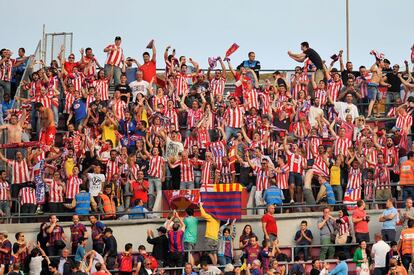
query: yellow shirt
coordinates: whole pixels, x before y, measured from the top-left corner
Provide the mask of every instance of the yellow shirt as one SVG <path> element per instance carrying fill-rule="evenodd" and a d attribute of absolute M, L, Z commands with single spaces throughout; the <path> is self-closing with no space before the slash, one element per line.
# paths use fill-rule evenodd
<path fill-rule="evenodd" d="M 205 237 L 208 238 L 215 240 L 218 240 L 218 234 L 220 227 L 220 221 L 217 220 L 209 214 L 205 212 L 205 211 L 201 205 L 200 207 L 201 217 L 205 219 L 206 221 L 206 226 Z"/>
<path fill-rule="evenodd" d="M 102 141 L 111 140 L 113 144 L 113 147 L 116 147 L 116 143 L 115 126 L 111 124 L 110 126 L 104 125 L 102 127 Z"/>
<path fill-rule="evenodd" d="M 341 170 L 339 166 L 337 166 L 333 165 L 330 170 L 330 185 L 332 186 L 336 186 L 340 185 L 341 181 L 340 179 L 341 177 Z"/>
<path fill-rule="evenodd" d="M 73 172 L 73 168 L 75 167 L 75 163 L 74 158 L 68 158 L 65 162 L 64 167 L 67 177 L 68 177 L 72 176 Z"/>

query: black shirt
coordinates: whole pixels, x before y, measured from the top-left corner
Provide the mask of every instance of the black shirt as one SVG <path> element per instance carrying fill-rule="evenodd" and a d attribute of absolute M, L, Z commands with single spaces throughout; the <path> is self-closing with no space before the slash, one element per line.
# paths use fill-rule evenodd
<path fill-rule="evenodd" d="M 398 93 L 400 92 L 401 81 L 398 76 L 398 75 L 391 73 L 387 73 L 386 78 L 387 76 L 387 83 L 392 85 L 387 89 L 391 92 Z"/>
<path fill-rule="evenodd" d="M 104 255 L 113 256 L 111 257 L 116 257 L 117 255 L 117 242 L 113 235 L 109 236 L 111 237 L 106 238 L 104 242 L 105 242 Z"/>
<path fill-rule="evenodd" d="M 320 273 L 320 271 L 314 268 L 312 268 L 310 272 L 310 275 L 319 275 Z"/>
<path fill-rule="evenodd" d="M 152 256 L 154 256 L 157 260 L 166 261 L 168 253 L 169 245 L 167 236 L 165 234 L 154 238 L 147 237 L 147 241 L 148 243 L 153 245 L 153 249 Z"/>
<path fill-rule="evenodd" d="M 320 56 L 316 51 L 311 48 L 308 48 L 307 50 L 303 52 L 311 61 L 316 67 L 317 69 L 322 70 L 323 70 L 323 65 L 322 60 Z"/>
<path fill-rule="evenodd" d="M 129 85 L 125 84 L 119 84 L 115 87 L 115 91 L 119 90 L 121 94 L 121 100 L 123 100 L 126 104 L 127 100 L 127 94 L 131 95 L 130 96 L 130 99 L 132 99 L 132 91 Z"/>

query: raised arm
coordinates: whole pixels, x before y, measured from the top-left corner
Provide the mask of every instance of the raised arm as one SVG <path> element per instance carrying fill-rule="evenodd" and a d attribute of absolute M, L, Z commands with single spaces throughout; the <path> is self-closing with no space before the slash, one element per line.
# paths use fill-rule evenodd
<path fill-rule="evenodd" d="M 304 62 L 306 58 L 306 55 L 303 53 L 298 53 L 296 54 L 290 51 L 288 51 L 288 55 L 293 59 L 298 62 Z"/>
<path fill-rule="evenodd" d="M 155 64 L 156 62 L 156 51 L 155 42 L 151 43 L 153 44 L 152 47 L 152 60 Z"/>
<path fill-rule="evenodd" d="M 237 75 L 230 62 L 230 60 L 227 61 L 230 72 L 232 73 L 235 78 L 236 76 Z"/>

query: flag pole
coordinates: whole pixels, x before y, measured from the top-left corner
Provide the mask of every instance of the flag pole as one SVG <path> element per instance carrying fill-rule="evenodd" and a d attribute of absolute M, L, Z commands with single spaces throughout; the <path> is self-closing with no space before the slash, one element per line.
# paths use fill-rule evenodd
<path fill-rule="evenodd" d="M 347 62 L 351 61 L 350 60 L 350 56 L 349 41 L 349 0 L 346 0 L 346 46 L 347 58 Z"/>

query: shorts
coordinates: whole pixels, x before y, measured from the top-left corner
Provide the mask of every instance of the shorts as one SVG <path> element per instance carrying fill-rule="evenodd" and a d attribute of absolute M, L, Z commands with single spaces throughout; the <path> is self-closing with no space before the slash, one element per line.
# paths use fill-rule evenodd
<path fill-rule="evenodd" d="M 219 241 L 215 240 L 205 237 L 206 244 L 210 254 L 213 254 L 217 253 L 218 243 L 218 242 Z"/>
<path fill-rule="evenodd" d="M 180 267 L 184 266 L 184 256 L 183 252 L 171 252 L 169 253 L 168 262 L 168 266 L 171 267 Z"/>
<path fill-rule="evenodd" d="M 385 201 L 392 197 L 391 189 L 389 188 L 385 188 L 387 189 L 376 189 L 375 196 L 375 200 L 381 201 Z"/>
<path fill-rule="evenodd" d="M 382 96 L 378 89 L 378 85 L 371 83 L 369 83 L 367 88 L 368 96 L 368 100 L 370 101 L 381 100 Z"/>
<path fill-rule="evenodd" d="M 191 251 L 195 249 L 196 244 L 194 243 L 184 242 L 184 250 L 189 251 Z"/>
<path fill-rule="evenodd" d="M 303 187 L 303 184 L 302 175 L 298 173 L 290 172 L 289 175 L 289 181 L 288 179 L 289 184 L 293 184 L 297 187 Z"/>
<path fill-rule="evenodd" d="M 56 127 L 54 126 L 50 126 L 41 131 L 39 141 L 41 145 L 43 145 L 52 146 L 54 143 L 56 132 Z"/>

